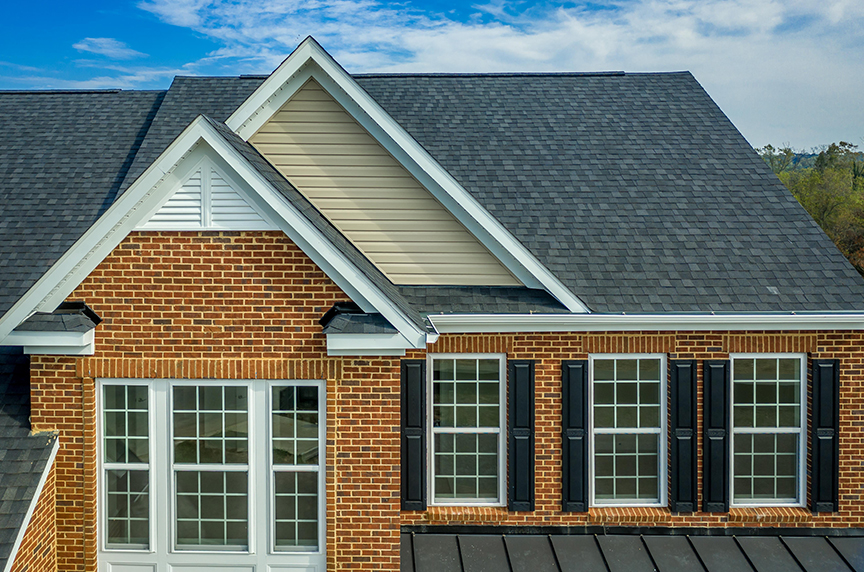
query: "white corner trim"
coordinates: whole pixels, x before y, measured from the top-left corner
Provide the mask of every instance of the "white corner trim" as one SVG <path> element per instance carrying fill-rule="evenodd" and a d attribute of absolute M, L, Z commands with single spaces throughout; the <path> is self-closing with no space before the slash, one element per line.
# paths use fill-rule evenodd
<path fill-rule="evenodd" d="M 54 465 L 55 458 L 59 449 L 59 436 L 56 436 L 48 461 L 45 468 L 42 473 L 33 498 L 30 503 L 28 510 L 22 523 L 5 566 L 3 572 L 9 572 L 14 564 L 18 551 L 23 540 L 42 493 L 49 474 Z"/>
<path fill-rule="evenodd" d="M 266 207 L 265 212 L 347 295 L 365 310 L 379 312 L 417 347 L 425 347 L 425 332 L 411 321 L 303 215 L 271 186 L 203 117 L 198 116 L 128 189 L 0 320 L 0 340 L 4 338 L 35 311 L 53 311 L 140 222 L 158 210 L 166 195 L 182 182 L 186 172 L 197 165 L 199 158 L 210 154 L 217 165 L 225 165 L 238 175 L 234 182 L 243 182 L 252 190 L 249 194 L 256 206 Z"/>
<path fill-rule="evenodd" d="M 309 77 L 313 77 L 447 209 L 527 287 L 544 288 L 572 312 L 589 313 L 588 307 L 575 295 L 464 188 L 397 122 L 311 37 L 307 37 L 289 56 L 226 121 L 226 125 L 247 141 L 278 110 Z"/>
<path fill-rule="evenodd" d="M 402 334 L 339 334 L 326 334 L 328 355 L 333 356 L 404 356 L 406 350 L 415 348 Z"/>
<path fill-rule="evenodd" d="M 514 333 L 537 332 L 637 331 L 700 331 L 719 330 L 742 331 L 838 329 L 836 330 L 864 330 L 864 312 L 859 313 L 779 314 L 564 314 L 451 314 L 429 315 L 429 319 L 439 333 Z"/>

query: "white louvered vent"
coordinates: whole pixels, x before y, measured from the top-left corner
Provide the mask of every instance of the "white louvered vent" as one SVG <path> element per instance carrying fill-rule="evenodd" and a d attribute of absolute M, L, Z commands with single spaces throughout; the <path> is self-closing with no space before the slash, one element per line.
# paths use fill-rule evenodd
<path fill-rule="evenodd" d="M 202 222 L 202 198 L 203 192 L 202 171 L 200 168 L 187 180 L 149 221 L 142 226 L 164 225 L 162 224 L 201 226 Z"/>
<path fill-rule="evenodd" d="M 259 213 L 232 184 L 227 178 L 218 171 L 209 161 L 205 161 L 199 169 L 183 183 L 165 204 L 147 221 L 139 225 L 138 229 L 187 230 L 269 230 L 278 228 Z"/>

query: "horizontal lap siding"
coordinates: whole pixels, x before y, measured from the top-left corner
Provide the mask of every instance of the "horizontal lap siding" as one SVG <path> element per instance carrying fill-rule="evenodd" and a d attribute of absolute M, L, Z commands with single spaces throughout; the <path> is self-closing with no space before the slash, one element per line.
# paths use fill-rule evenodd
<path fill-rule="evenodd" d="M 318 84 L 312 79 L 249 141 L 273 164 L 362 251 L 396 284 L 516 285 L 520 284 L 495 257 L 472 235 Z"/>

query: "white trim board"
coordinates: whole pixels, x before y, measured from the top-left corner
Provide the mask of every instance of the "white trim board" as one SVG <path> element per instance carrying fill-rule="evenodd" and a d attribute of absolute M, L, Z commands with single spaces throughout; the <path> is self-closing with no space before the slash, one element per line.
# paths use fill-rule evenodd
<path fill-rule="evenodd" d="M 54 443 L 45 468 L 42 473 L 33 498 L 31 501 L 24 519 L 20 527 L 3 572 L 9 572 L 14 564 L 18 551 L 23 540 L 42 493 L 49 474 L 54 465 L 55 458 L 59 449 L 59 436 L 55 436 Z"/>
<path fill-rule="evenodd" d="M 864 330 L 864 312 L 860 313 L 776 314 L 605 314 L 453 314 L 428 315 L 428 319 L 439 333 L 502 333 L 614 331 L 708 331 L 712 330 L 749 331 L 777 330 L 781 331 L 806 330 Z"/>
<path fill-rule="evenodd" d="M 381 313 L 405 338 L 412 347 L 425 348 L 426 332 L 413 322 L 301 213 L 286 199 L 225 140 L 205 118 L 198 116 L 127 190 L 0 320 L 0 339 L 4 338 L 16 327 L 36 311 L 52 312 L 94 270 L 135 227 L 152 215 L 183 181 L 186 175 L 206 156 L 237 183 L 260 213 L 271 220 L 300 248 L 356 303 L 365 311 Z"/>
<path fill-rule="evenodd" d="M 305 39 L 288 57 L 226 121 L 226 125 L 247 141 L 312 77 L 333 97 L 447 209 L 518 279 L 526 286 L 546 290 L 572 312 L 586 313 L 590 310 L 465 189 L 396 121 L 310 36 Z"/>
<path fill-rule="evenodd" d="M 75 332 L 53 331 L 44 332 L 34 331 L 24 331 L 20 332 L 14 331 L 0 341 L 0 346 L 23 346 L 24 353 L 30 355 L 93 355 L 95 351 L 95 329 L 84 332 Z"/>

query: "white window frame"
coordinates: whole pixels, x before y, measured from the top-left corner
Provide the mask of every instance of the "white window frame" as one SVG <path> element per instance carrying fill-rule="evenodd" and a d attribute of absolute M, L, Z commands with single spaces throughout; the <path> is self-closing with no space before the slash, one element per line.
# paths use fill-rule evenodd
<path fill-rule="evenodd" d="M 267 423 L 267 440 L 269 447 L 269 451 L 267 455 L 268 465 L 269 492 L 268 497 L 270 515 L 268 519 L 269 525 L 269 551 L 273 554 L 323 554 L 326 537 L 326 397 L 326 388 L 324 382 L 315 380 L 292 380 L 290 381 L 272 381 L 268 384 L 266 401 Z M 308 386 L 318 387 L 318 424 L 319 462 L 315 465 L 299 465 L 275 464 L 272 451 L 274 435 L 273 426 L 273 387 Z M 317 472 L 318 492 L 318 531 L 319 545 L 318 550 L 302 550 L 294 551 L 276 548 L 276 513 L 275 476 L 276 472 L 296 472 Z"/>
<path fill-rule="evenodd" d="M 142 380 L 125 380 L 108 379 L 100 380 L 96 392 L 97 416 L 97 495 L 97 526 L 99 537 L 99 545 L 105 552 L 128 553 L 155 553 L 156 524 L 153 517 L 157 486 L 154 478 L 156 461 L 154 457 L 153 434 L 155 418 L 154 395 L 152 384 Z M 104 413 L 105 415 L 104 386 L 138 386 L 147 388 L 148 406 L 147 410 L 148 430 L 148 524 L 149 543 L 145 549 L 133 546 L 109 545 L 107 535 L 107 520 L 108 492 L 106 477 L 108 470 L 141 470 L 141 464 L 119 463 L 108 463 L 105 459 Z"/>
<path fill-rule="evenodd" d="M 807 456 L 807 415 L 809 408 L 807 381 L 808 353 L 732 353 L 728 355 L 730 360 L 729 383 L 729 409 L 727 413 L 729 421 L 729 485 L 730 507 L 738 508 L 761 507 L 806 507 L 807 492 L 806 494 L 807 480 L 806 462 Z M 800 363 L 799 416 L 799 428 L 746 428 L 736 429 L 734 423 L 734 363 L 736 359 L 798 359 Z M 784 501 L 768 500 L 761 502 L 752 502 L 738 503 L 734 502 L 734 445 L 735 433 L 744 434 L 774 434 L 783 433 L 799 435 L 797 478 L 798 482 L 797 493 L 797 499 L 793 501 Z"/>
<path fill-rule="evenodd" d="M 668 455 L 667 451 L 668 431 L 668 389 L 667 355 L 663 353 L 598 353 L 589 355 L 588 395 L 589 451 L 589 507 L 665 507 L 668 503 Z M 601 434 L 658 434 L 658 482 L 659 502 L 646 502 L 635 499 L 631 500 L 613 500 L 605 499 L 597 500 L 595 494 L 595 462 L 594 395 L 594 360 L 620 360 L 622 359 L 660 359 L 660 427 L 658 431 L 623 429 L 612 428 L 603 430 Z"/>
<path fill-rule="evenodd" d="M 253 446 L 253 429 L 256 425 L 257 417 L 253 405 L 253 389 L 249 383 L 244 383 L 238 380 L 220 380 L 217 387 L 247 387 L 247 441 L 248 453 L 245 468 L 247 475 L 247 503 L 248 543 L 246 549 L 215 545 L 211 548 L 203 549 L 196 545 L 181 545 L 177 543 L 177 495 L 176 472 L 181 471 L 218 472 L 231 472 L 231 464 L 176 463 L 174 457 L 174 425 L 173 421 L 174 409 L 174 387 L 199 387 L 210 384 L 203 380 L 173 380 L 168 385 L 168 401 L 169 425 L 165 436 L 167 440 L 169 476 L 168 491 L 170 502 L 168 506 L 170 533 L 169 543 L 173 553 L 184 553 L 199 554 L 203 553 L 238 554 L 251 554 L 255 552 L 256 536 L 259 524 L 256 519 L 256 503 L 252 496 L 257 480 L 256 469 L 260 464 L 258 447 Z M 242 465 L 234 464 L 235 470 Z M 163 428 L 159 427 L 156 434 Z"/>
<path fill-rule="evenodd" d="M 232 559 L 238 566 L 263 569 L 270 565 L 280 568 L 295 567 L 323 570 L 326 566 L 326 498 L 326 443 L 327 401 L 325 380 L 182 379 L 99 378 L 96 382 L 97 428 L 97 484 L 98 568 L 100 572 L 107 572 L 118 565 L 159 567 L 184 566 L 217 567 L 224 564 L 226 556 Z M 210 549 L 175 547 L 176 533 L 173 451 L 173 387 L 182 385 L 246 386 L 248 399 L 249 449 L 248 463 L 249 543 L 247 551 L 214 547 Z M 275 506 L 274 467 L 272 451 L 272 390 L 273 386 L 318 386 L 318 422 L 319 461 L 317 465 L 318 479 L 318 549 L 294 551 L 275 548 Z M 105 471 L 122 465 L 104 463 L 104 424 L 103 387 L 107 385 L 135 385 L 148 387 L 148 444 L 150 453 L 149 474 L 149 518 L 150 540 L 148 548 L 108 546 L 106 530 L 107 488 L 105 480 Z M 214 465 L 213 470 L 221 470 L 222 465 Z M 294 466 L 288 465 L 279 467 L 293 470 Z"/>
<path fill-rule="evenodd" d="M 507 407 L 507 354 L 491 353 L 437 353 L 427 354 L 426 363 L 427 378 L 426 382 L 427 452 L 426 458 L 427 468 L 427 497 L 429 506 L 477 506 L 500 507 L 507 506 Z M 498 446 L 498 499 L 491 501 L 474 501 L 470 499 L 449 499 L 435 500 L 434 476 L 434 437 L 436 433 L 463 434 L 467 433 L 476 434 L 476 431 L 464 431 L 471 428 L 434 428 L 433 359 L 497 359 L 499 363 L 499 424 L 497 433 L 499 437 Z"/>

